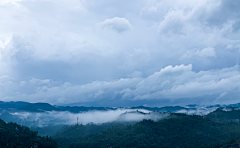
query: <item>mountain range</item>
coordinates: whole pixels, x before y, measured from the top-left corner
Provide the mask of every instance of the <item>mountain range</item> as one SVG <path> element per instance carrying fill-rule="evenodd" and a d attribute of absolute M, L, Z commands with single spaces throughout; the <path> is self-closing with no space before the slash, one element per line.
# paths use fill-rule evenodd
<path fill-rule="evenodd" d="M 218 105 L 205 106 L 201 106 L 193 104 L 193 105 L 179 106 L 175 106 L 155 107 L 140 106 L 128 107 L 118 107 L 120 108 L 112 107 L 96 107 L 90 106 L 92 107 L 80 106 L 59 106 L 53 105 L 46 103 L 32 103 L 19 101 L 15 102 L 11 101 L 12 102 L 6 102 L 0 101 L 0 111 L 16 111 L 35 112 L 55 111 L 68 111 L 72 113 L 76 113 L 92 111 L 92 110 L 103 111 L 111 110 L 124 109 L 139 109 L 151 111 L 168 112 L 176 112 L 185 110 L 185 111 L 204 110 L 208 110 L 213 108 L 224 107 L 240 107 L 240 103 L 227 105 L 222 105 L 216 104 Z"/>

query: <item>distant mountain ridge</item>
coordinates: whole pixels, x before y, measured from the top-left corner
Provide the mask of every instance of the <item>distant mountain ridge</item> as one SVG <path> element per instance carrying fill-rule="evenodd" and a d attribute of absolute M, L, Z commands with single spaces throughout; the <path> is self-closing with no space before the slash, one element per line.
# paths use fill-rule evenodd
<path fill-rule="evenodd" d="M 180 110 L 187 109 L 185 110 L 192 109 L 196 109 L 194 108 L 188 108 L 180 106 L 175 106 L 157 107 L 148 107 L 144 106 L 126 107 L 117 108 L 107 107 L 95 107 L 77 106 L 54 106 L 50 104 L 46 103 L 37 103 L 19 102 L 2 102 L 1 100 L 0 104 L 0 108 L 1 110 L 6 109 L 4 110 L 10 109 L 19 111 L 34 112 L 56 111 L 68 111 L 72 113 L 86 112 L 89 111 L 94 110 L 103 111 L 121 109 L 140 109 L 152 111 L 170 112 L 174 112 Z"/>
<path fill-rule="evenodd" d="M 15 109 L 27 106 L 27 105 L 31 104 L 31 103 L 19 101 L 15 102 L 11 101 L 12 102 L 6 102 L 0 101 L 0 109 Z"/>
<path fill-rule="evenodd" d="M 169 112 L 175 112 L 183 110 L 189 111 L 190 110 L 196 110 L 200 108 L 205 109 L 211 108 L 226 107 L 240 107 L 240 103 L 227 105 L 221 105 L 217 104 L 217 105 L 206 106 L 204 107 L 193 104 L 192 105 L 180 106 L 174 106 L 154 107 L 141 106 L 127 107 L 121 107 L 117 108 L 109 107 L 96 107 L 90 106 L 92 107 L 80 106 L 58 106 L 52 105 L 48 103 L 32 103 L 19 101 L 15 102 L 11 101 L 12 102 L 6 102 L 0 101 L 0 111 L 7 110 L 12 110 L 30 112 L 36 112 L 55 111 L 68 111 L 72 113 L 77 113 L 91 111 L 95 110 L 102 111 L 112 110 L 121 109 L 132 109 L 136 110 L 137 109 L 141 109 L 150 111 Z"/>
<path fill-rule="evenodd" d="M 37 112 L 52 111 L 61 111 L 60 109 L 47 103 L 34 103 L 32 104 L 28 104 L 27 106 L 16 109 L 19 110 L 33 112 Z"/>
<path fill-rule="evenodd" d="M 10 101 L 12 102 L 6 102 L 0 101 L 0 111 L 9 110 L 18 111 L 33 112 L 37 112 L 54 111 L 68 111 L 72 113 L 87 112 L 87 111 L 96 110 L 105 111 L 110 110 L 114 110 L 117 108 L 105 107 L 95 107 L 77 106 L 58 106 L 52 105 L 48 103 L 31 103 L 18 101 L 16 102 Z"/>

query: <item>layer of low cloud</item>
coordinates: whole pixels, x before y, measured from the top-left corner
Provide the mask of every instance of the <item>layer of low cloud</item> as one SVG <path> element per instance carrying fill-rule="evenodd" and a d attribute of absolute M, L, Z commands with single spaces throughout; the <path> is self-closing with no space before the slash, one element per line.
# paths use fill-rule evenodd
<path fill-rule="evenodd" d="M 198 0 L 194 1 L 186 0 L 170 0 L 157 1 L 135 0 L 126 2 L 116 1 L 90 1 L 75 0 L 63 1 L 48 1 L 13 0 L 0 2 L 1 7 L 0 34 L 0 98 L 5 101 L 18 100 L 34 102 L 46 102 L 57 104 L 88 102 L 93 104 L 97 101 L 118 103 L 119 100 L 132 100 L 132 105 L 141 101 L 156 100 L 160 105 L 162 100 L 169 100 L 170 104 L 177 102 L 188 103 L 192 100 L 196 103 L 208 103 L 214 101 L 218 103 L 230 103 L 237 102 L 239 92 L 239 71 L 238 67 L 240 46 L 239 37 L 240 26 L 239 13 L 240 2 L 233 0 Z"/>
<path fill-rule="evenodd" d="M 71 113 L 67 111 L 62 112 L 52 111 L 35 113 L 33 112 L 11 112 L 11 117 L 7 119 L 8 122 L 13 121 L 11 122 L 16 122 L 19 124 L 30 126 L 36 126 L 40 127 L 52 125 L 72 125 L 77 123 L 82 124 L 94 123 L 97 124 L 112 122 L 136 122 L 140 121 L 144 119 L 150 119 L 156 121 L 160 120 L 171 115 L 169 112 L 154 112 L 146 110 L 140 109 L 116 109 L 118 110 L 100 111 L 92 111 L 77 113 Z M 212 112 L 218 108 L 216 107 L 207 108 L 203 106 L 197 106 L 196 109 L 181 110 L 177 110 L 176 113 L 183 113 L 191 115 L 206 115 Z M 229 109 L 225 108 L 222 110 L 227 111 L 232 111 Z"/>
<path fill-rule="evenodd" d="M 104 111 L 92 111 L 74 114 L 69 112 L 55 112 L 57 111 L 40 113 L 22 112 L 18 112 L 10 113 L 18 118 L 18 122 L 21 124 L 26 124 L 29 126 L 37 126 L 42 127 L 40 126 L 55 125 L 59 125 L 57 124 L 64 125 L 69 125 L 76 124 L 77 122 L 77 117 L 78 119 L 78 123 L 86 125 L 85 124 L 92 122 L 96 124 L 119 121 L 117 122 L 123 122 L 136 121 L 134 122 L 140 121 L 144 119 L 158 119 L 158 120 L 164 117 L 169 116 L 169 114 L 147 114 L 145 115 L 136 113 L 136 110 L 124 109 L 116 109 L 118 110 Z M 150 113 L 150 111 L 144 110 L 138 110 L 146 113 Z M 133 112 L 131 111 L 135 111 L 135 113 L 130 113 L 125 115 L 121 115 L 127 112 Z M 135 116 L 134 118 L 130 118 L 130 116 Z"/>

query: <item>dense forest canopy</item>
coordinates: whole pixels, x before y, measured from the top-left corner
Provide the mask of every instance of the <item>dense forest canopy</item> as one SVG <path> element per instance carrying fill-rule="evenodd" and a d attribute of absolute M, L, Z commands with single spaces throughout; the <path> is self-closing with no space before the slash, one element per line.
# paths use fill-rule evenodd
<path fill-rule="evenodd" d="M 0 147 L 3 148 L 29 148 L 34 146 L 35 145 L 39 146 L 37 147 L 40 148 L 57 148 L 58 146 L 58 145 L 52 138 L 47 136 L 45 137 L 38 136 L 38 132 L 34 131 L 32 131 L 27 127 L 18 125 L 18 124 L 10 122 L 8 123 L 0 119 Z"/>
<path fill-rule="evenodd" d="M 84 125 L 83 124 L 67 125 L 61 126 L 61 125 L 41 127 L 31 127 L 34 131 L 30 130 L 30 128 L 11 122 L 6 123 L 6 122 L 0 119 L 0 148 L 27 148 L 36 145 L 40 148 L 93 148 L 97 147 L 106 148 L 112 147 L 113 148 L 127 148 L 131 147 L 142 148 L 148 147 L 153 148 L 170 148 L 174 147 L 185 148 L 195 148 L 230 147 L 237 147 L 240 140 L 240 126 L 239 122 L 240 116 L 240 109 L 232 107 L 228 107 L 226 108 L 219 108 L 205 116 L 195 115 L 188 115 L 180 113 L 161 113 L 157 112 L 147 113 L 136 111 L 137 114 L 150 115 L 158 115 L 162 117 L 157 120 L 145 119 L 139 122 L 111 122 L 100 124 L 91 123 Z M 42 134 L 47 133 L 52 133 L 48 136 L 39 136 L 37 131 L 40 131 Z M 124 116 L 135 113 L 133 112 L 126 112 L 120 116 Z M 5 112 L 4 116 L 9 116 Z M 163 116 L 165 114 L 168 116 Z"/>
<path fill-rule="evenodd" d="M 99 147 L 106 148 L 110 147 L 115 148 L 127 147 L 142 148 L 146 147 L 157 148 L 170 148 L 174 147 L 189 148 L 196 148 L 211 147 L 220 146 L 235 138 L 237 138 L 240 133 L 240 129 L 239 124 L 233 122 L 223 121 L 212 121 L 208 119 L 204 119 L 202 116 L 178 114 L 173 114 L 171 118 L 166 119 L 155 122 L 151 120 L 144 120 L 133 125 L 125 126 L 117 126 L 107 130 L 81 138 L 80 138 L 68 147 L 73 148 L 84 148 L 82 147 L 90 148 Z"/>

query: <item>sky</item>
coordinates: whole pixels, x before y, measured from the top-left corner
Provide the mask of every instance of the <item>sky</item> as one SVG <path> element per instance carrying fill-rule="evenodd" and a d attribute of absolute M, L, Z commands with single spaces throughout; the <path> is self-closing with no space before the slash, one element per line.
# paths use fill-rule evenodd
<path fill-rule="evenodd" d="M 44 102 L 57 105 L 111 106 L 111 107 L 144 105 L 149 106 L 181 105 L 192 104 L 227 104 L 240 102 L 240 71 L 239 67 L 240 47 L 240 1 L 234 0 L 112 0 L 0 0 L 0 101 L 11 101 Z"/>

